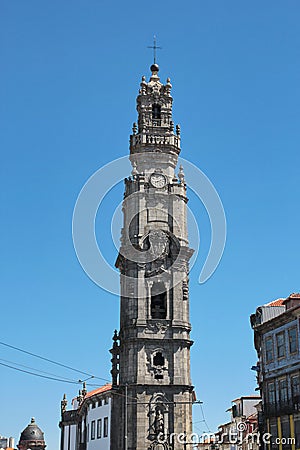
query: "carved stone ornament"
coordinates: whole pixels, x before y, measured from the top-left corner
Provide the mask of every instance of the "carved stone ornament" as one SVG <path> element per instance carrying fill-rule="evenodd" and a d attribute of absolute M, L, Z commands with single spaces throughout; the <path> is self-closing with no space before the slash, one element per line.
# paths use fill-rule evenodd
<path fill-rule="evenodd" d="M 148 446 L 148 450 L 168 450 L 170 448 L 168 443 L 166 442 L 163 443 L 153 442 L 149 448 Z"/>
<path fill-rule="evenodd" d="M 155 334 L 159 333 L 164 334 L 167 330 L 169 325 L 165 321 L 165 323 L 160 322 L 162 321 L 159 321 L 155 322 L 148 322 L 147 327 L 144 331 L 145 334 Z"/>
<path fill-rule="evenodd" d="M 169 238 L 167 234 L 163 231 L 161 230 L 151 230 L 148 235 L 150 246 L 150 251 L 153 256 L 156 259 L 162 259 L 168 254 L 169 250 Z"/>

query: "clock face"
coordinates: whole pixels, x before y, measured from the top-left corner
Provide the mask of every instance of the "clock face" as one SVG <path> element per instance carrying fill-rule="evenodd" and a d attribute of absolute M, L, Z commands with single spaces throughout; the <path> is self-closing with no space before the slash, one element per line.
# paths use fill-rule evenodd
<path fill-rule="evenodd" d="M 153 173 L 150 177 L 150 181 L 153 187 L 159 188 L 163 188 L 166 184 L 167 181 L 165 176 L 163 174 L 159 173 Z"/>

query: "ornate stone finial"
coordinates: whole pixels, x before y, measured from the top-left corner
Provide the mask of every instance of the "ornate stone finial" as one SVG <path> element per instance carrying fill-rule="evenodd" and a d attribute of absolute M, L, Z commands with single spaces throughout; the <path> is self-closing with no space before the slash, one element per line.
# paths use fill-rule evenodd
<path fill-rule="evenodd" d="M 176 132 L 177 136 L 180 136 L 181 128 L 180 130 L 180 126 L 178 123 L 176 126 Z"/>
<path fill-rule="evenodd" d="M 132 131 L 135 136 L 137 133 L 137 125 L 135 121 L 133 124 Z"/>
<path fill-rule="evenodd" d="M 170 82 L 170 78 L 167 78 L 167 82 L 165 86 L 165 91 L 167 95 L 170 95 L 171 87 L 172 89 L 172 84 Z"/>
<path fill-rule="evenodd" d="M 66 394 L 64 394 L 63 399 L 61 402 L 61 413 L 64 413 L 66 411 L 68 402 L 67 399 Z"/>
<path fill-rule="evenodd" d="M 85 397 L 87 393 L 86 384 L 86 382 L 83 382 L 82 396 Z"/>
<path fill-rule="evenodd" d="M 118 343 L 119 337 L 117 330 L 114 331 L 113 340 L 113 346 L 110 352 L 112 355 L 111 364 L 112 362 L 111 376 L 112 374 L 112 384 L 114 387 L 117 386 L 118 382 L 119 368 L 119 347 Z"/>
<path fill-rule="evenodd" d="M 150 69 L 152 73 L 152 75 L 157 75 L 157 74 L 159 71 L 159 66 L 156 64 L 152 64 L 150 68 Z"/>
<path fill-rule="evenodd" d="M 77 397 L 77 401 L 79 406 L 82 404 L 83 398 L 82 392 L 80 389 Z"/>
<path fill-rule="evenodd" d="M 185 179 L 185 175 L 183 170 L 183 166 L 181 164 L 180 166 L 178 176 L 178 177 L 180 181 L 180 183 L 184 183 Z"/>
<path fill-rule="evenodd" d="M 35 424 L 35 419 L 33 416 L 31 419 L 31 424 Z"/>
<path fill-rule="evenodd" d="M 143 96 L 144 95 L 146 94 L 147 83 L 146 82 L 146 78 L 144 75 L 142 78 L 142 82 L 140 84 L 141 87 L 140 92 Z"/>
<path fill-rule="evenodd" d="M 118 344 L 117 343 L 119 339 L 118 333 L 117 330 L 114 330 L 113 340 L 113 344 L 114 346 Z"/>
<path fill-rule="evenodd" d="M 134 161 L 132 165 L 133 168 L 132 169 L 131 173 L 134 179 L 136 177 L 138 173 L 137 169 L 137 165 L 135 161 Z M 115 332 L 116 334 L 116 329 Z"/>

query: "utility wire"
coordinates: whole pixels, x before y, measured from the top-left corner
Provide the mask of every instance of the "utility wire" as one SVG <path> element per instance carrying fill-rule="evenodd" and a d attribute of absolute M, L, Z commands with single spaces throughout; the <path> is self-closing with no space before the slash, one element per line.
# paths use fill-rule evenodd
<path fill-rule="evenodd" d="M 16 362 L 3 359 L 0 359 L 0 361 L 4 362 L 5 363 L 13 364 L 16 366 L 22 367 L 28 369 L 34 370 L 34 371 L 49 375 L 54 377 L 64 379 L 68 381 L 72 381 L 73 382 L 75 380 L 72 380 L 63 376 L 59 376 L 55 374 L 48 372 L 42 370 L 36 369 L 32 367 L 17 363 Z"/>
<path fill-rule="evenodd" d="M 67 379 L 63 377 L 60 378 L 52 376 L 43 375 L 26 370 L 3 363 L 4 362 L 0 362 L 0 365 L 17 371 L 23 373 L 24 373 L 45 379 L 55 381 L 67 383 L 72 384 L 81 384 L 81 381 L 78 381 Z M 135 400 L 137 401 L 137 405 L 139 404 L 144 407 L 145 410 L 147 410 L 147 406 L 143 403 L 139 403 L 139 399 L 137 397 L 127 396 L 128 399 Z M 16 363 L 12 362 L 10 363 L 13 364 L 40 372 L 49 374 L 48 372 L 40 371 L 36 369 Z M 119 393 L 113 390 L 111 390 L 111 394 L 121 397 L 125 398 L 126 396 L 125 394 Z M 99 385 L 97 384 L 86 383 L 86 386 L 99 387 Z M 0 361 L 1 361 L 11 362 L 2 359 L 0 359 Z M 100 377 L 96 377 L 94 378 L 98 378 Z M 46 358 L 41 358 L 44 359 Z"/>
<path fill-rule="evenodd" d="M 48 376 L 39 374 L 22 369 L 6 364 L 0 362 L 0 365 L 3 366 L 25 373 L 39 377 L 51 380 L 58 381 L 71 384 L 78 384 L 78 381 L 70 381 L 53 377 Z"/>
<path fill-rule="evenodd" d="M 108 379 L 100 377 L 94 376 L 88 373 L 57 362 L 25 350 L 0 341 L 0 344 L 13 349 L 46 361 L 57 365 L 77 372 L 91 377 L 97 379 L 103 380 L 107 382 L 111 382 Z M 6 364 L 0 362 L 0 365 L 25 373 L 35 376 L 47 379 L 54 381 L 65 382 L 72 384 L 81 384 L 81 381 L 78 381 L 67 379 L 64 377 L 52 376 L 48 376 L 42 375 L 29 371 L 20 369 L 16 367 Z M 55 375 L 48 372 L 41 371 L 37 369 L 9 361 L 0 359 L 2 361 L 17 365 L 19 366 L 49 375 Z M 86 386 L 95 387 L 99 387 L 99 384 L 87 383 L 86 382 Z M 117 393 L 119 392 L 112 391 L 113 394 L 121 397 L 125 397 L 125 394 Z M 126 398 L 138 401 L 139 399 L 136 397 L 129 396 Z"/>
<path fill-rule="evenodd" d="M 46 361 L 51 363 L 68 369 L 91 377 L 92 378 L 102 380 L 107 382 L 111 382 L 108 379 L 100 377 L 94 376 L 88 373 L 74 368 L 66 365 L 41 356 L 36 354 L 0 341 L 0 344 L 7 347 L 29 355 Z M 63 382 L 63 377 L 58 378 L 58 377 L 43 376 L 30 371 L 22 370 L 7 364 L 0 364 L 1 365 L 13 369 L 17 370 L 21 372 L 40 377 L 54 381 L 58 381 Z M 82 382 L 74 381 L 66 379 L 66 382 L 72 384 L 79 384 Z M 87 383 L 86 382 L 86 386 L 95 387 L 99 387 L 99 384 Z M 125 394 L 118 393 L 114 391 L 112 391 L 113 394 L 121 397 L 125 397 Z M 136 397 L 129 396 L 126 398 L 138 401 L 139 399 Z M 36 371 L 40 371 L 39 370 L 24 366 L 25 367 Z M 17 365 L 22 366 L 15 363 L 11 363 Z M 49 373 L 48 373 L 48 375 L 54 375 Z M 6 360 L 1 360 L 4 361 Z"/>
<path fill-rule="evenodd" d="M 29 355 L 40 359 L 62 367 L 66 368 L 75 372 L 83 374 L 90 377 L 108 382 L 111 381 L 105 378 L 99 377 L 98 377 L 86 372 L 77 369 L 61 363 L 52 360 L 25 350 L 11 345 L 3 342 L 0 342 L 0 344 L 7 347 L 18 351 Z"/>
<path fill-rule="evenodd" d="M 0 341 L 0 345 L 1 345 L 29 355 L 42 360 L 49 362 L 58 366 L 66 368 L 75 372 L 83 374 L 92 378 L 102 380 L 110 383 L 110 380 L 100 377 L 95 376 L 91 374 L 72 367 L 58 362 L 42 356 L 36 354 L 12 345 Z M 0 362 L 2 366 L 16 370 L 20 372 L 25 373 L 42 378 L 54 381 L 65 382 L 71 384 L 81 384 L 81 380 L 75 381 L 68 379 L 64 377 L 40 375 L 40 374 L 25 370 Z M 44 373 L 49 375 L 53 375 L 53 374 L 36 369 L 16 363 L 2 359 L 0 361 L 3 361 L 36 371 L 37 372 Z M 125 394 L 119 393 L 112 390 L 112 394 L 122 397 L 125 397 Z M 138 405 L 139 401 L 138 397 L 127 396 L 128 399 L 136 400 Z M 86 383 L 86 386 L 99 387 L 99 385 L 91 383 Z M 143 404 L 143 405 L 146 410 L 147 406 Z M 205 422 L 205 417 L 203 421 Z M 203 409 L 202 412 L 203 415 Z"/>
<path fill-rule="evenodd" d="M 203 404 L 200 404 L 201 412 L 202 412 L 203 420 L 204 423 L 207 428 L 207 430 L 210 434 L 211 432 L 211 431 L 206 421 L 203 408 L 202 405 Z"/>

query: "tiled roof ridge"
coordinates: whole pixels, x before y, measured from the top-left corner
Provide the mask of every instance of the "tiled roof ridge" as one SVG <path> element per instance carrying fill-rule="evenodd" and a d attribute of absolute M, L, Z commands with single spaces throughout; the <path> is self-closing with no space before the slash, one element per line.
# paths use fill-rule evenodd
<path fill-rule="evenodd" d="M 104 385 L 91 391 L 87 392 L 83 400 L 84 400 L 93 396 L 101 393 L 110 391 L 112 388 L 112 384 L 110 383 L 108 383 Z M 73 398 L 72 399 L 72 403 L 77 400 L 77 396 Z"/>
<path fill-rule="evenodd" d="M 279 298 L 279 299 L 274 300 L 264 305 L 265 306 L 284 306 L 284 301 L 287 299 L 283 298 Z"/>
<path fill-rule="evenodd" d="M 105 385 L 88 392 L 84 398 L 84 399 L 92 397 L 93 395 L 100 394 L 100 393 L 108 391 L 112 389 L 112 385 L 113 384 L 109 383 Z"/>
<path fill-rule="evenodd" d="M 263 306 L 284 306 L 285 302 L 286 302 L 290 299 L 300 298 L 300 293 L 292 293 L 286 298 L 279 298 L 268 303 Z"/>

